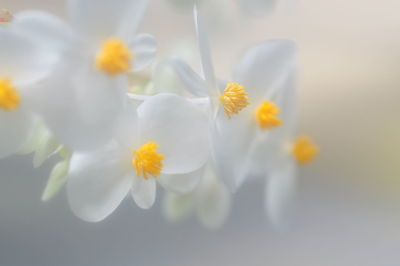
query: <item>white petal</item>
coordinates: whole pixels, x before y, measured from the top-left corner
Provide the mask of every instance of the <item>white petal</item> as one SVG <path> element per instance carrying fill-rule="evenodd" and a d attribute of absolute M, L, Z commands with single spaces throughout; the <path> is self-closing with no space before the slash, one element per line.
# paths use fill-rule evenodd
<path fill-rule="evenodd" d="M 294 137 L 295 132 L 297 129 L 297 124 L 296 91 L 296 72 L 295 68 L 291 68 L 282 78 L 282 81 L 276 89 L 277 93 L 273 98 L 273 100 L 279 107 L 281 111 L 279 115 L 283 122 L 283 125 L 279 127 L 276 131 L 272 131 L 271 133 L 277 135 L 279 134 L 287 138 L 290 137 Z"/>
<path fill-rule="evenodd" d="M 146 181 L 144 178 L 140 177 L 132 177 L 134 178 L 134 182 L 132 187 L 131 194 L 134 200 L 139 207 L 143 209 L 147 209 L 151 208 L 154 204 L 156 197 L 156 182 L 153 177 L 149 177 Z"/>
<path fill-rule="evenodd" d="M 173 57 L 171 60 L 173 66 L 181 81 L 189 92 L 196 96 L 207 96 L 208 94 L 206 88 L 207 90 L 207 85 L 205 81 L 196 73 L 195 73 L 189 65 L 179 57 Z"/>
<path fill-rule="evenodd" d="M 122 112 L 118 119 L 115 132 L 115 139 L 122 145 L 128 149 L 132 151 L 132 150 L 137 149 L 138 145 L 140 145 L 139 140 L 139 125 L 137 112 L 137 108 L 141 102 L 133 100 L 130 100 Z"/>
<path fill-rule="evenodd" d="M 148 2 L 147 0 L 119 0 L 118 2 L 106 0 L 69 0 L 69 11 L 71 19 L 75 29 L 87 40 L 90 42 L 98 44 L 108 38 L 113 37 L 119 37 L 128 42 L 129 42 L 133 39 L 139 24 L 141 20 Z"/>
<path fill-rule="evenodd" d="M 134 57 L 133 60 L 133 69 L 134 71 L 138 71 L 143 69 L 151 63 L 155 56 L 157 51 L 157 44 L 153 36 L 149 34 L 140 34 L 135 37 L 135 38 L 131 46 Z"/>
<path fill-rule="evenodd" d="M 207 33 L 197 7 L 194 7 L 194 17 L 197 36 L 202 65 L 204 77 L 208 85 L 208 89 L 210 93 L 218 92 L 217 81 L 215 76 L 214 67 L 212 62 L 212 58 L 210 49 L 208 41 Z"/>
<path fill-rule="evenodd" d="M 13 23 L 10 24 L 11 28 L 28 36 L 38 42 L 50 52 L 63 52 L 70 48 L 75 38 L 71 29 L 59 18 L 51 14 L 40 11 L 31 10 L 16 13 Z"/>
<path fill-rule="evenodd" d="M 128 160 L 122 152 L 114 145 L 110 145 L 106 147 L 89 153 L 77 153 L 72 156 L 70 167 L 70 172 L 67 187 L 68 200 L 72 210 L 77 216 L 86 221 L 93 222 L 97 222 L 102 220 L 112 213 L 129 192 L 132 186 L 132 176 L 129 175 Z"/>
<path fill-rule="evenodd" d="M 176 174 L 192 172 L 203 166 L 207 159 L 209 152 L 208 132 L 207 117 L 203 112 L 190 102 L 184 98 L 173 94 L 159 94 L 149 98 L 138 108 L 138 113 L 141 127 L 141 139 L 143 144 L 149 141 L 155 141 L 159 146 L 159 152 L 164 155 L 162 174 Z"/>
<path fill-rule="evenodd" d="M 128 90 L 128 82 L 127 77 L 123 75 L 114 77 L 111 77 L 94 69 L 92 65 L 89 63 L 76 74 L 75 87 L 78 106 L 83 117 L 87 123 L 95 125 L 100 124 L 107 127 L 117 117 L 125 106 L 126 102 L 126 93 Z"/>
<path fill-rule="evenodd" d="M 246 160 L 251 150 L 251 146 L 255 136 L 255 126 L 252 117 L 249 117 L 244 111 L 238 114 L 229 119 L 226 118 L 226 114 L 222 110 L 217 114 L 216 127 L 212 132 L 213 154 L 216 170 L 219 176 L 232 191 L 235 191 L 242 183 L 245 177 L 247 164 L 246 165 Z"/>
<path fill-rule="evenodd" d="M 197 192 L 197 213 L 201 222 L 205 226 L 210 229 L 217 229 L 223 225 L 227 218 L 229 214 L 231 206 L 231 195 L 227 188 L 219 180 L 212 176 L 208 176 L 202 183 Z"/>
<path fill-rule="evenodd" d="M 0 79 L 10 78 L 14 85 L 23 93 L 22 89 L 28 85 L 30 85 L 38 81 L 46 76 L 50 70 L 50 66 L 54 63 L 55 58 L 50 54 L 47 53 L 30 39 L 18 33 L 1 29 L 0 30 Z"/>
<path fill-rule="evenodd" d="M 191 192 L 195 189 L 204 173 L 204 167 L 202 167 L 194 172 L 183 174 L 170 174 L 172 175 L 164 174 L 160 175 L 157 179 L 160 184 L 168 191 L 180 194 L 186 194 Z"/>
<path fill-rule="evenodd" d="M 193 194 L 188 194 L 184 195 L 172 193 L 166 193 L 163 200 L 163 213 L 167 220 L 171 222 L 177 222 L 182 220 L 189 216 L 193 212 L 194 208 L 194 198 Z"/>
<path fill-rule="evenodd" d="M 91 70 L 87 63 L 79 60 L 70 59 L 56 68 L 50 79 L 40 85 L 30 97 L 32 104 L 41 115 L 60 142 L 75 150 L 86 150 L 95 148 L 107 142 L 113 135 L 118 116 L 124 107 L 125 97 L 125 92 L 127 89 L 127 81 L 125 77 L 109 78 L 102 75 Z"/>
<path fill-rule="evenodd" d="M 31 134 L 34 124 L 32 116 L 24 110 L 6 111 L 0 110 L 0 158 L 3 158 L 17 152 L 28 140 Z"/>
<path fill-rule="evenodd" d="M 243 10 L 252 16 L 260 16 L 270 12 L 275 8 L 277 0 L 236 0 Z"/>
<path fill-rule="evenodd" d="M 233 75 L 235 81 L 245 86 L 252 101 L 261 101 L 267 97 L 274 94 L 274 89 L 279 86 L 282 79 L 282 75 L 286 76 L 288 71 L 292 69 L 295 63 L 296 48 L 294 42 L 287 40 L 268 40 L 251 48 L 244 54 L 234 70 Z"/>
<path fill-rule="evenodd" d="M 295 163 L 292 161 L 288 161 L 285 166 L 277 167 L 268 174 L 266 187 L 265 204 L 267 215 L 272 223 L 279 228 L 284 229 L 288 225 L 289 221 L 288 212 L 291 208 L 290 208 L 294 202 L 294 195 L 296 191 L 297 179 L 297 169 Z"/>

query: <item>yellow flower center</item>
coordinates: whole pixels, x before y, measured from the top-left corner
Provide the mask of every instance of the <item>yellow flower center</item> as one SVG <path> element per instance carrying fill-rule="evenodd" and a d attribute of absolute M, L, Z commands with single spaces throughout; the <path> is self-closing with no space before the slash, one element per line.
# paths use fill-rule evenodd
<path fill-rule="evenodd" d="M 137 176 L 141 176 L 145 179 L 148 179 L 148 174 L 155 178 L 160 175 L 163 166 L 162 161 L 164 159 L 164 155 L 157 152 L 158 145 L 155 143 L 150 141 L 145 144 L 138 149 L 133 152 L 135 157 L 132 161 L 133 166 L 135 167 Z"/>
<path fill-rule="evenodd" d="M 131 69 L 131 62 L 133 55 L 127 47 L 120 39 L 110 38 L 104 42 L 99 53 L 98 54 L 96 60 L 96 64 L 97 68 L 103 71 L 112 76 L 124 73 Z"/>
<path fill-rule="evenodd" d="M 276 116 L 280 113 L 280 109 L 272 102 L 266 100 L 259 106 L 258 107 L 255 114 L 256 121 L 261 129 L 264 130 L 270 129 L 281 125 L 282 121 Z"/>
<path fill-rule="evenodd" d="M 303 164 L 309 163 L 318 153 L 319 151 L 318 147 L 315 145 L 309 137 L 302 136 L 302 137 L 297 138 L 297 139 L 294 144 L 292 151 L 293 156 L 294 156 L 298 163 Z"/>
<path fill-rule="evenodd" d="M 3 23 L 6 23 L 11 21 L 13 17 L 12 15 L 7 9 L 1 8 L 0 11 L 0 26 L 2 22 Z"/>
<path fill-rule="evenodd" d="M 244 108 L 248 105 L 249 105 L 249 97 L 247 97 L 247 92 L 246 92 L 244 87 L 236 83 L 228 82 L 223 94 L 221 94 L 220 99 L 220 101 L 224 108 L 224 110 L 229 120 L 233 114 L 237 114 Z"/>
<path fill-rule="evenodd" d="M 17 109 L 20 104 L 20 98 L 18 93 L 16 89 L 11 85 L 11 81 L 8 79 L 0 79 L 0 109 L 2 109 L 7 111 L 11 111 Z"/>

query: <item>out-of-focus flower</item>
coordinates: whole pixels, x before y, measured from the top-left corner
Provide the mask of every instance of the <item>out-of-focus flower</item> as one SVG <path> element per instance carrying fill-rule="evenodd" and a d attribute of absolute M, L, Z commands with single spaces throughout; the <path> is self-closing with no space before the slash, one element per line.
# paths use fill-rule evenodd
<path fill-rule="evenodd" d="M 207 167 L 206 171 L 198 187 L 191 194 L 178 194 L 169 192 L 164 196 L 163 209 L 164 214 L 169 221 L 174 222 L 180 221 L 194 213 L 195 213 L 204 227 L 213 230 L 220 228 L 225 222 L 231 209 L 231 194 L 227 187 L 215 175 L 213 170 L 209 167 Z"/>
<path fill-rule="evenodd" d="M 36 93 L 34 86 L 47 75 L 53 62 L 53 58 L 47 56 L 46 52 L 28 38 L 8 29 L 0 29 L 0 158 L 5 157 L 19 151 L 28 140 L 31 134 L 35 119 L 32 113 L 33 105 L 31 101 L 32 95 Z"/>
<path fill-rule="evenodd" d="M 280 118 L 280 110 L 289 110 L 294 107 L 279 101 L 282 95 L 287 93 L 292 87 L 285 86 L 288 74 L 293 68 L 296 48 L 293 42 L 286 40 L 275 40 L 267 41 L 253 47 L 246 52 L 235 68 L 230 82 L 220 82 L 215 75 L 206 33 L 196 8 L 194 14 L 204 77 L 199 77 L 184 61 L 175 58 L 175 68 L 189 91 L 196 96 L 208 98 L 211 106 L 210 119 L 211 138 L 217 175 L 227 184 L 230 189 L 235 190 L 244 180 L 250 170 L 249 155 L 253 153 L 254 143 L 260 136 L 268 135 L 270 131 L 286 122 Z"/>
<path fill-rule="evenodd" d="M 82 153 L 73 153 L 70 165 L 70 173 L 67 185 L 68 199 L 73 212 L 82 219 L 94 222 L 102 220 L 115 210 L 129 192 L 139 207 L 146 209 L 153 205 L 156 195 L 156 183 L 161 184 L 165 189 L 178 193 L 188 193 L 193 190 L 198 183 L 204 165 L 209 155 L 207 131 L 207 116 L 189 101 L 179 96 L 171 94 L 160 94 L 148 98 L 138 107 L 131 105 L 132 110 L 125 113 L 118 128 L 115 141 L 94 151 Z"/>
<path fill-rule="evenodd" d="M 302 136 L 298 137 L 295 136 L 295 131 L 291 130 L 284 133 L 268 142 L 261 143 L 259 148 L 264 150 L 267 155 L 265 163 L 267 167 L 266 172 L 266 181 L 265 204 L 266 212 L 269 219 L 276 227 L 284 229 L 288 223 L 287 215 L 296 193 L 298 170 L 298 166 L 310 163 L 318 153 L 318 148 L 309 137 Z"/>
<path fill-rule="evenodd" d="M 7 23 L 11 22 L 13 18 L 13 17 L 12 13 L 8 10 L 3 8 L 0 8 L 0 26 L 5 25 Z"/>
<path fill-rule="evenodd" d="M 41 85 L 42 89 L 36 95 L 35 100 L 39 102 L 45 100 L 54 103 L 44 105 L 39 111 L 52 131 L 62 143 L 73 149 L 81 150 L 90 149 L 107 142 L 112 135 L 116 119 L 126 104 L 126 93 L 128 89 L 128 72 L 142 70 L 150 63 L 156 52 L 156 44 L 154 38 L 147 34 L 136 34 L 137 29 L 147 5 L 148 0 L 122 0 L 117 2 L 105 0 L 70 0 L 68 6 L 72 27 L 67 26 L 64 22 L 53 16 L 39 11 L 28 11 L 16 14 L 12 27 L 25 34 L 33 37 L 50 52 L 59 55 L 60 62 L 53 72 L 51 78 Z"/>

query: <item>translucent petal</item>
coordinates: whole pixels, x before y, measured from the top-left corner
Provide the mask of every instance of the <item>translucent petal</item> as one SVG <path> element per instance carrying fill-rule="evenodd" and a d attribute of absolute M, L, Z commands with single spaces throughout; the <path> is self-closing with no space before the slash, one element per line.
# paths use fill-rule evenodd
<path fill-rule="evenodd" d="M 156 142 L 159 146 L 159 152 L 165 156 L 163 163 L 164 165 L 162 171 L 163 174 L 176 174 L 192 172 L 198 169 L 205 164 L 209 153 L 208 130 L 207 118 L 205 114 L 188 100 L 182 97 L 172 94 L 159 94 L 145 100 L 142 105 L 138 108 L 138 113 L 140 121 L 141 137 L 143 144 L 149 141 Z"/>
<path fill-rule="evenodd" d="M 254 46 L 246 51 L 237 64 L 233 72 L 233 80 L 246 87 L 247 92 L 249 93 L 250 101 L 254 104 L 258 105 L 257 101 L 261 102 L 261 101 L 274 95 L 276 88 L 281 86 L 282 76 L 286 77 L 288 71 L 292 70 L 295 63 L 296 48 L 294 42 L 287 40 L 269 40 Z"/>
<path fill-rule="evenodd" d="M 134 200 L 139 207 L 143 209 L 147 209 L 151 208 L 154 204 L 156 197 L 156 181 L 151 177 L 146 180 L 144 178 L 140 177 L 134 177 L 133 188 L 132 186 L 131 194 Z"/>
<path fill-rule="evenodd" d="M 118 2 L 106 0 L 69 0 L 69 12 L 74 28 L 79 32 L 82 37 L 90 43 L 98 45 L 107 38 L 113 37 L 117 37 L 127 42 L 132 41 L 136 32 L 143 15 L 148 2 L 147 0 L 119 0 Z"/>
<path fill-rule="evenodd" d="M 196 73 L 195 73 L 189 65 L 179 57 L 173 57 L 171 60 L 173 66 L 181 81 L 189 92 L 196 96 L 206 96 L 208 95 L 207 90 L 206 91 L 207 86 L 206 82 Z"/>
<path fill-rule="evenodd" d="M 132 177 L 129 173 L 129 158 L 115 145 L 108 145 L 107 147 L 87 153 L 75 153 L 72 157 L 70 167 L 70 172 L 67 184 L 68 201 L 72 210 L 77 216 L 86 221 L 93 222 L 97 222 L 102 220 L 112 213 L 129 192 L 132 186 Z"/>
<path fill-rule="evenodd" d="M 223 183 L 213 176 L 207 176 L 203 181 L 197 192 L 197 196 L 196 200 L 197 206 L 197 213 L 200 220 L 204 226 L 208 228 L 213 230 L 217 229 L 223 225 L 227 218 L 229 214 L 231 206 L 231 195 L 227 188 L 225 187 Z"/>
<path fill-rule="evenodd" d="M 153 36 L 149 34 L 140 34 L 135 37 L 135 38 L 131 46 L 133 54 L 134 55 L 132 65 L 133 65 L 133 69 L 134 71 L 138 71 L 143 69 L 149 65 L 153 60 L 155 57 L 157 50 L 157 44 Z"/>
<path fill-rule="evenodd" d="M 200 180 L 204 173 L 204 166 L 195 171 L 190 173 L 182 174 L 170 174 L 172 175 L 164 174 L 160 175 L 156 180 L 168 191 L 180 194 L 186 194 L 192 192 L 197 186 Z"/>

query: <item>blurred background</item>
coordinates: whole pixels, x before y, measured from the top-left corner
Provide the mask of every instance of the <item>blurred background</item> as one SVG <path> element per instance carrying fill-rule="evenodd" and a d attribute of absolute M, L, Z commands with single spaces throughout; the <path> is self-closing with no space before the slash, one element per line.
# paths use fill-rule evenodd
<path fill-rule="evenodd" d="M 374 1 L 370 0 L 291 0 L 290 4 L 280 5 L 269 15 L 258 18 L 247 17 L 233 0 L 203 0 L 208 22 L 213 25 L 210 36 L 217 73 L 223 77 L 227 77 L 243 49 L 264 39 L 285 38 L 296 40 L 299 48 L 298 64 L 299 68 L 298 101 L 301 124 L 300 132 L 310 134 L 321 147 L 321 154 L 314 163 L 302 169 L 299 189 L 293 212 L 290 229 L 285 231 L 276 230 L 269 224 L 264 212 L 264 187 L 262 182 L 245 184 L 235 196 L 232 212 L 226 225 L 217 232 L 208 232 L 193 218 L 179 224 L 169 224 L 161 214 L 161 195 L 155 207 L 148 211 L 139 210 L 129 198 L 105 221 L 95 224 L 86 223 L 75 217 L 69 209 L 64 191 L 49 202 L 43 203 L 40 198 L 54 161 L 50 160 L 41 168 L 32 170 L 31 156 L 16 156 L 0 161 L 0 265 L 36 265 L 40 266 L 77 265 L 161 265 L 165 266 L 200 265 L 347 266 L 400 266 L 400 162 L 400 123 L 398 117 L 400 113 L 400 74 L 400 18 L 398 14 L 400 2 L 395 0 Z M 196 49 L 191 11 L 168 4 L 168 0 L 152 0 L 140 31 L 152 33 L 159 40 L 160 56 L 167 56 L 177 39 Z M 65 0 L 1 0 L 0 8 L 6 8 L 15 13 L 24 9 L 43 9 L 65 17 Z M 185 57 L 188 53 L 186 48 L 173 50 Z"/>

